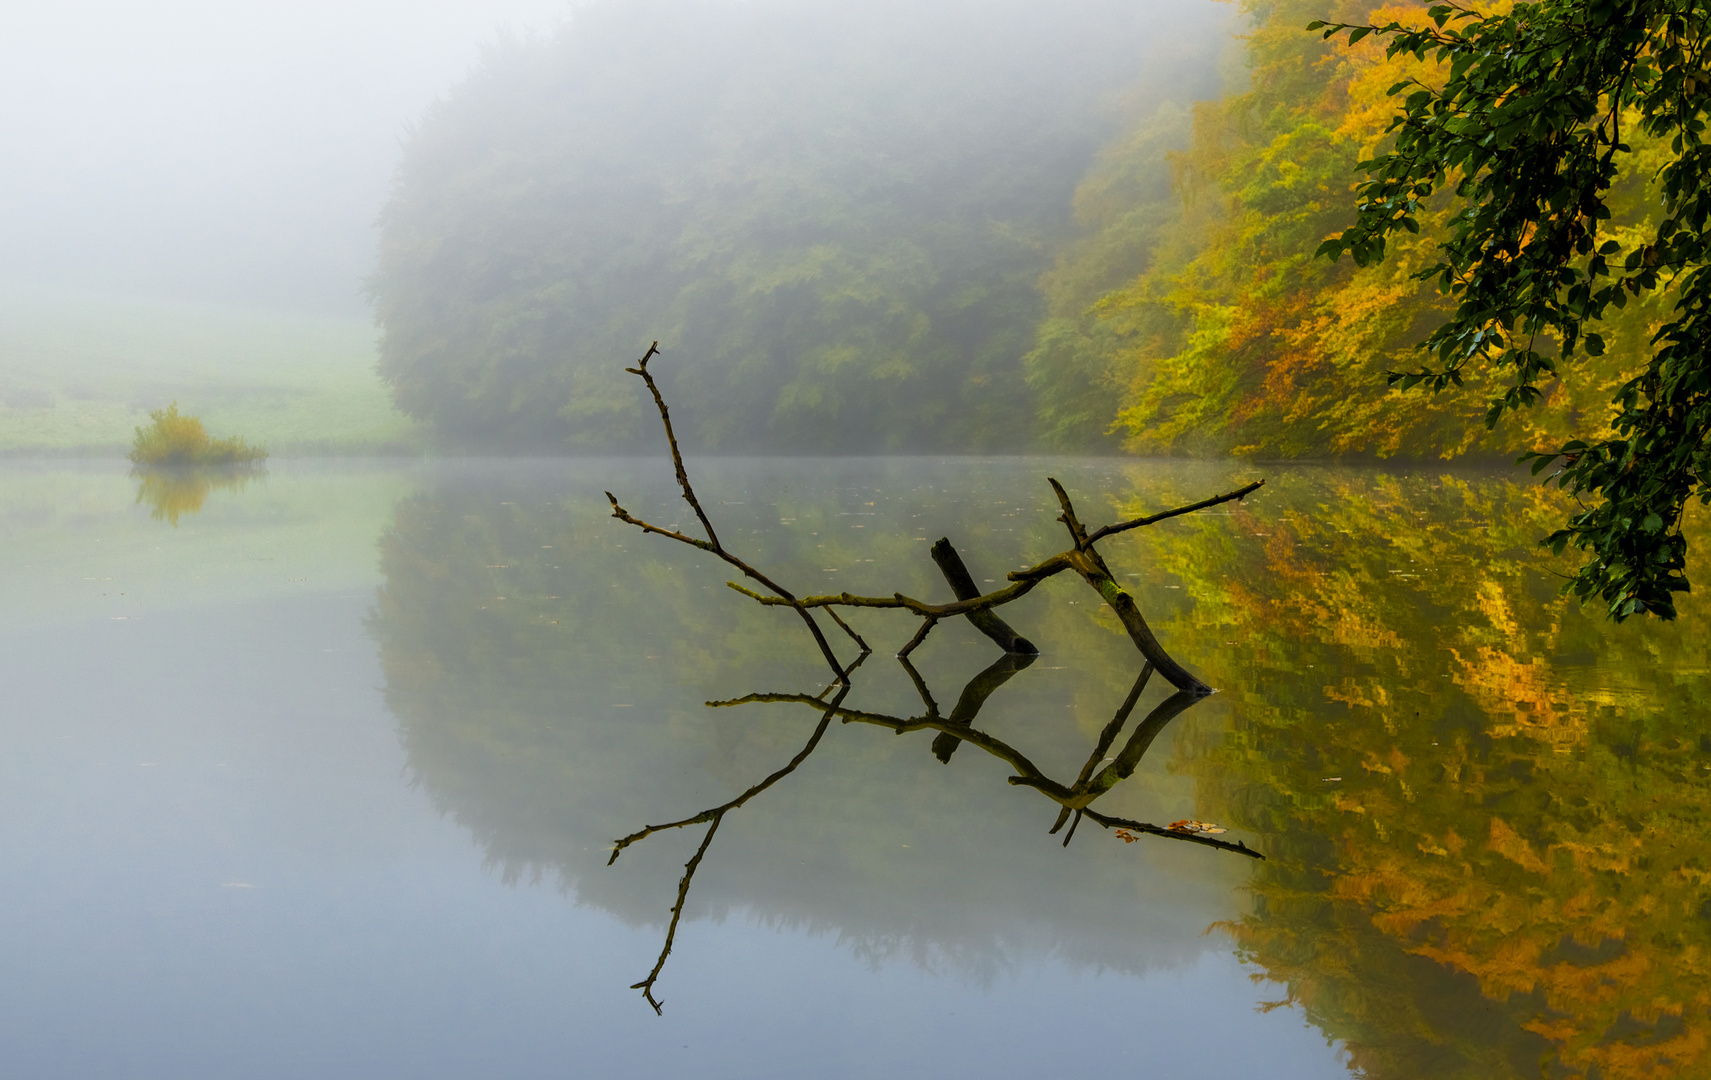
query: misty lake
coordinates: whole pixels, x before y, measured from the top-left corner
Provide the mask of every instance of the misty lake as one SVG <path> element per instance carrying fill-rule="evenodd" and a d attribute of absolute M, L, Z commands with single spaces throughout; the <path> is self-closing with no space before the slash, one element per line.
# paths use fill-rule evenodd
<path fill-rule="evenodd" d="M 1481 1077 L 1703 1075 L 1711 1058 L 1711 754 L 1704 613 L 1687 597 L 1678 622 L 1612 625 L 1557 598 L 1559 561 L 1535 546 L 1562 504 L 1512 473 L 1033 458 L 691 460 L 697 488 L 726 544 L 794 590 L 950 598 L 926 549 L 948 535 L 982 584 L 1067 547 L 1046 476 L 1059 477 L 1095 526 L 1268 478 L 1255 497 L 1104 541 L 1103 553 L 1171 653 L 1220 692 L 1147 726 L 1169 687 L 1153 679 L 1116 735 L 1107 730 L 1142 673 L 1139 657 L 1095 592 L 1064 574 L 1003 611 L 1042 655 L 992 677 L 999 650 L 960 620 L 942 622 L 905 669 L 894 657 L 917 623 L 902 613 L 858 611 L 848 619 L 873 647 L 843 707 L 903 719 L 986 696 L 974 725 L 1062 783 L 1114 763 L 1125 773 L 1094 806 L 1125 821 L 1198 823 L 1264 858 L 1161 836 L 1122 837 L 1090 820 L 1052 834 L 1061 809 L 980 745 L 835 718 L 790 700 L 707 707 L 751 694 L 822 695 L 827 671 L 799 620 L 726 589 L 729 567 L 611 519 L 603 490 L 655 523 L 693 525 L 665 460 L 278 462 L 249 483 L 147 491 L 117 461 L 0 462 L 0 852 L 0 1073 L 34 1077 L 698 1076 L 755 1077 L 1059 1076 L 1079 1072 L 1168 1077 Z M 691 880 L 652 1009 L 635 985 L 654 969 L 704 822 L 645 837 L 608 865 L 615 840 L 734 800 L 799 758 L 795 768 L 721 817 Z"/>

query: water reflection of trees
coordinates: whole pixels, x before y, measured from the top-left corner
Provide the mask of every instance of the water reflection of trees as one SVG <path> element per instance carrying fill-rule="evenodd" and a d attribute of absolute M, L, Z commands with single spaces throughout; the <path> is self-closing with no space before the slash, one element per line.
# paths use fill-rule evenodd
<path fill-rule="evenodd" d="M 1273 494 L 1264 517 L 1239 508 L 1225 526 L 1151 538 L 1157 574 L 1200 602 L 1200 617 L 1164 627 L 1213 670 L 1235 702 L 1233 728 L 1191 754 L 1206 812 L 1261 835 L 1269 860 L 1254 870 L 1254 910 L 1226 927 L 1244 956 L 1262 967 L 1327 1033 L 1344 1041 L 1355 1069 L 1372 1077 L 1702 1076 L 1711 1062 L 1711 803 L 1703 613 L 1684 605 L 1682 624 L 1610 624 L 1561 602 L 1534 541 L 1562 511 L 1536 487 L 1465 477 L 1397 477 L 1308 471 Z"/>
<path fill-rule="evenodd" d="M 929 748 L 942 764 L 949 764 L 957 748 L 965 742 L 1002 761 L 1016 772 L 1007 782 L 1036 790 L 1061 808 L 1048 833 L 1057 834 L 1068 822 L 1062 845 L 1067 848 L 1084 816 L 1104 827 L 1162 837 L 1263 858 L 1240 841 L 1222 841 L 1185 821 L 1165 826 L 1100 812 L 1091 804 L 1132 775 L 1157 736 L 1169 723 L 1206 696 L 1179 689 L 1155 705 L 1112 758 L 1105 756 L 1127 724 L 1153 674 L 1153 664 L 1146 663 L 1110 722 L 1104 727 L 1074 782 L 1067 784 L 1054 780 L 1012 744 L 974 726 L 980 709 L 998 689 L 1037 659 L 1033 653 L 1008 653 L 969 680 L 950 715 L 943 715 L 927 684 L 907 656 L 896 657 L 919 693 L 924 711 L 906 718 L 844 706 L 854 680 L 829 685 L 819 693 L 754 693 L 733 699 L 706 703 L 715 709 L 754 704 L 797 704 L 819 714 L 819 720 L 803 747 L 789 762 L 733 798 L 686 818 L 640 829 L 615 842 L 608 866 L 633 844 L 659 833 L 704 823 L 707 827 L 699 845 L 683 869 L 661 952 L 650 974 L 635 986 L 658 1013 L 663 1005 L 652 992 L 670 954 L 689 889 L 724 817 L 796 771 L 816 749 L 834 720 L 883 727 L 899 735 L 927 730 L 937 733 Z M 847 669 L 850 675 L 872 655 L 865 653 Z"/>
<path fill-rule="evenodd" d="M 435 804 L 469 829 L 507 880 L 555 875 L 584 902 L 640 925 L 662 920 L 692 846 L 644 844 L 606 871 L 611 841 L 650 821 L 728 802 L 799 753 L 819 715 L 791 703 L 708 710 L 703 702 L 760 687 L 817 687 L 808 637 L 653 540 L 642 547 L 599 510 L 600 492 L 588 483 L 483 475 L 401 503 L 380 550 L 385 580 L 372 622 L 410 771 Z M 687 921 L 741 908 L 762 921 L 833 933 L 861 956 L 909 955 L 983 979 L 1028 956 L 1131 971 L 1184 962 L 1207 948 L 1206 923 L 1229 913 L 1247 859 L 1218 859 L 1186 843 L 1106 851 L 1102 845 L 1015 842 L 1047 831 L 1034 790 L 1004 784 L 998 759 L 960 749 L 947 770 L 931 754 L 940 730 L 894 739 L 884 732 L 848 731 L 836 718 L 802 771 L 725 824 L 681 916 Z M 1023 746 L 1040 773 L 1073 787 L 1084 758 L 1135 683 L 1134 651 L 1121 632 L 1084 617 L 1049 622 L 1052 659 L 995 689 L 988 653 L 941 629 L 915 661 L 937 683 L 967 688 L 935 707 L 948 727 L 974 717 L 973 698 L 989 694 L 975 728 Z M 945 496 L 928 488 L 872 509 L 873 491 L 844 481 L 805 491 L 797 473 L 756 499 L 754 466 L 714 466 L 721 492 L 744 492 L 749 502 L 719 508 L 732 533 L 752 534 L 792 576 L 855 562 L 843 539 L 883 554 L 896 547 L 909 591 L 929 595 L 937 573 L 908 524 Z M 1197 816 L 1185 780 L 1144 765 L 1093 808 L 1116 819 L 1165 822 Z M 860 670 L 860 697 L 843 703 L 904 721 L 929 711 L 902 665 L 869 661 Z M 1016 565 L 1009 546 L 1037 549 L 1062 527 L 1051 521 L 969 544 L 970 565 Z M 621 482 L 648 500 L 666 497 L 651 469 Z M 1156 676 L 1131 712 L 1145 716 L 1169 691 Z M 1065 656 L 1082 672 L 1071 703 L 1063 695 Z M 1176 721 L 1216 723 L 1220 698 Z M 850 510 L 851 532 L 836 534 L 838 499 Z M 626 466 L 605 463 L 596 479 L 609 481 Z M 806 528 L 779 530 L 781 516 Z"/>
<path fill-rule="evenodd" d="M 1507 1077 L 1702 1075 L 1711 959 L 1706 654 L 1701 613 L 1686 603 L 1680 625 L 1608 625 L 1561 603 L 1535 538 L 1559 511 L 1535 487 L 1492 477 L 1298 469 L 1274 477 L 1266 502 L 1136 539 L 1123 556 L 1159 635 L 1224 691 L 1177 718 L 1133 775 L 1104 798 L 1133 820 L 1209 817 L 1266 854 L 1266 862 L 1213 857 L 1178 843 L 1104 851 L 1082 832 L 1068 851 L 1031 841 L 1052 824 L 1032 791 L 1005 785 L 965 747 L 941 770 L 924 744 L 947 734 L 841 739 L 839 720 L 796 772 L 726 822 L 684 908 L 684 920 L 740 910 L 767 921 L 837 934 L 860 953 L 928 953 L 977 976 L 1025 947 L 1129 971 L 1190 956 L 1207 921 L 1221 917 L 1236 946 L 1373 1078 Z M 649 821 L 723 804 L 798 754 L 820 715 L 797 703 L 705 710 L 705 699 L 812 683 L 812 657 L 773 614 L 727 592 L 689 557 L 636 543 L 598 509 L 600 480 L 663 502 L 650 468 L 604 463 L 584 481 L 475 478 L 402 503 L 381 552 L 386 579 L 373 622 L 412 775 L 510 877 L 558 873 L 582 901 L 662 929 L 689 846 L 633 846 L 614 873 L 601 846 Z M 811 467 L 714 465 L 714 484 L 748 502 L 718 511 L 795 579 L 836 566 L 855 592 L 891 584 L 927 596 L 937 574 L 917 538 L 936 507 L 955 497 L 970 566 L 1015 566 L 1062 534 L 1052 517 L 1008 498 L 1030 475 L 1024 466 L 914 473 L 922 465 L 817 462 Z M 1134 682 L 1133 649 L 1109 615 L 1066 594 L 1029 612 L 1025 629 L 1050 655 L 993 693 L 975 726 L 998 734 L 1068 786 Z M 1187 466 L 1141 463 L 1100 473 L 1117 518 L 1223 481 Z M 867 710 L 905 720 L 926 707 L 900 666 L 869 661 L 858 674 Z M 980 670 L 947 638 L 918 661 L 948 722 L 952 695 Z M 1045 692 L 1060 656 L 1076 656 L 1078 710 Z M 1156 767 L 1163 758 L 1199 793 L 1191 801 Z M 1240 885 L 1252 910 L 1223 908 Z M 862 557 L 889 568 L 869 578 Z"/>

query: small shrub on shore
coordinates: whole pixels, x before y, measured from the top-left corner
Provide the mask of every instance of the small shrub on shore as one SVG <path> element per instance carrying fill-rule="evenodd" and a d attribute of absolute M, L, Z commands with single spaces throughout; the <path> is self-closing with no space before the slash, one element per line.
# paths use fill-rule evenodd
<path fill-rule="evenodd" d="M 138 466 L 152 467 L 230 466 L 255 464 L 268 457 L 265 448 L 251 446 L 239 437 L 214 439 L 208 435 L 200 418 L 179 414 L 175 401 L 166 408 L 150 411 L 151 425 L 137 428 L 129 459 Z"/>

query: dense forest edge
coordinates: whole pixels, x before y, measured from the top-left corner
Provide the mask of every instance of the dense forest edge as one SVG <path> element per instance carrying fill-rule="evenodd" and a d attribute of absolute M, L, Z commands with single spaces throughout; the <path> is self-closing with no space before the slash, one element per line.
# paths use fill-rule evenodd
<path fill-rule="evenodd" d="M 982 452 L 1038 447 L 1041 391 L 1029 380 L 1029 361 L 1049 307 L 1039 281 L 1083 231 L 1073 211 L 1078 183 L 1139 120 L 1184 146 L 1183 101 L 1218 93 L 1220 56 L 1230 48 L 1228 8 L 1081 0 L 1049 7 L 1023 2 L 882 3 L 844 10 L 774 1 L 730 6 L 654 0 L 589 6 L 555 36 L 501 41 L 468 79 L 431 108 L 405 146 L 371 287 L 383 333 L 381 368 L 404 412 L 431 422 L 449 446 L 599 451 L 651 448 L 653 429 L 622 368 L 658 339 L 689 448 L 725 452 Z M 1170 171 L 1156 166 L 1109 179 L 1124 200 L 1169 201 Z M 1105 445 L 1103 432 L 1075 448 Z"/>
<path fill-rule="evenodd" d="M 1082 0 L 1044 13 L 1020 2 L 985 6 L 975 34 L 965 4 L 880 5 L 865 13 L 805 11 L 771 3 L 725 8 L 660 0 L 638 5 L 594 5 L 554 36 L 506 40 L 426 115 L 405 145 L 371 286 L 382 334 L 380 369 L 403 412 L 431 423 L 446 445 L 605 452 L 645 445 L 648 418 L 623 385 L 622 363 L 657 338 L 686 409 L 683 434 L 695 450 L 721 452 L 1112 452 L 1293 458 L 1498 459 L 1599 431 L 1612 392 L 1639 363 L 1666 298 L 1629 306 L 1603 333 L 1611 348 L 1516 422 L 1486 431 L 1482 386 L 1436 397 L 1388 389 L 1384 372 L 1408 365 L 1414 345 L 1445 317 L 1438 293 L 1412 277 L 1434 244 L 1433 221 L 1378 267 L 1313 258 L 1318 243 L 1353 222 L 1355 164 L 1382 150 L 1399 77 L 1440 78 L 1431 62 L 1389 62 L 1376 38 L 1351 47 L 1304 30 L 1310 20 L 1423 20 L 1425 7 L 1326 0 L 1242 0 L 1236 39 L 1226 13 Z M 1633 176 L 1617 191 L 1618 226 L 1642 224 L 1655 205 L 1640 147 Z"/>

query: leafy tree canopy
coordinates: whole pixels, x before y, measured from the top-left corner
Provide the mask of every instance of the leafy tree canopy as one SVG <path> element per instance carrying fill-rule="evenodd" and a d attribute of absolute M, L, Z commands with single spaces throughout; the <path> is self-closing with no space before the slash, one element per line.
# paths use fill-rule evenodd
<path fill-rule="evenodd" d="M 1387 57 L 1412 63 L 1437 62 L 1430 78 L 1404 70 L 1387 92 L 1402 104 L 1387 128 L 1393 145 L 1363 163 L 1356 222 L 1318 250 L 1368 267 L 1384 257 L 1392 238 L 1417 233 L 1434 200 L 1447 193 L 1453 207 L 1438 245 L 1414 276 L 1436 283 L 1454 307 L 1423 343 L 1431 362 L 1390 376 L 1400 387 L 1459 387 L 1470 370 L 1497 374 L 1507 383 L 1491 396 L 1487 424 L 1539 402 L 1552 380 L 1578 378 L 1578 367 L 1608 351 L 1602 324 L 1637 299 L 1662 295 L 1667 302 L 1642 365 L 1617 388 L 1608 432 L 1530 453 L 1536 473 L 1557 464 L 1558 485 L 1594 500 L 1547 539 L 1559 551 L 1571 544 L 1590 553 L 1569 587 L 1583 599 L 1599 596 L 1617 619 L 1641 612 L 1674 617 L 1674 593 L 1687 589 L 1682 513 L 1692 497 L 1711 503 L 1711 356 L 1711 275 L 1711 150 L 1703 135 L 1710 90 L 1711 8 L 1695 2 L 1543 0 L 1483 11 L 1448 3 L 1430 6 L 1425 17 L 1308 25 L 1353 44 L 1374 33 L 1388 39 Z M 1649 148 L 1653 148 L 1655 203 L 1640 220 L 1613 220 L 1612 202 Z"/>

